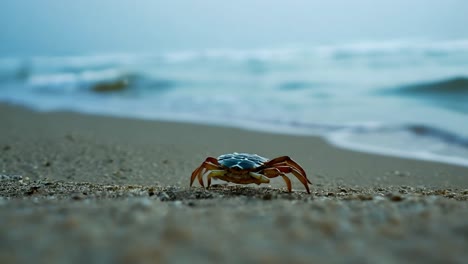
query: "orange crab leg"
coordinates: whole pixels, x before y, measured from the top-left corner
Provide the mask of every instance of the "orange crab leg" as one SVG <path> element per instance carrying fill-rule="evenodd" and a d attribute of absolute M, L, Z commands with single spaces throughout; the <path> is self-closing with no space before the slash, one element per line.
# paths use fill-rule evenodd
<path fill-rule="evenodd" d="M 219 165 L 218 161 L 216 161 L 218 160 L 212 157 L 207 157 L 203 163 L 198 167 L 197 168 L 192 174 L 192 182 L 195 177 L 194 175 L 198 174 L 200 171 L 201 170 L 205 168 L 203 165 L 206 163 L 210 163 L 215 165 Z"/>
<path fill-rule="evenodd" d="M 208 157 L 199 167 L 192 172 L 190 183 L 190 186 L 192 186 L 193 182 L 197 177 L 200 184 L 200 185 L 204 187 L 204 182 L 203 184 L 202 176 L 209 170 L 215 170 L 219 169 L 219 165 L 218 160 L 212 157 Z"/>
<path fill-rule="evenodd" d="M 197 174 L 197 178 L 199 183 L 202 187 L 205 187 L 203 181 L 202 177 L 204 173 L 205 173 L 207 169 L 205 167 L 201 172 Z"/>
<path fill-rule="evenodd" d="M 205 187 L 203 181 L 203 176 L 207 171 L 211 171 L 219 169 L 219 167 L 215 165 L 209 163 L 205 163 L 203 164 L 203 168 L 197 175 L 197 177 L 199 182 L 202 187 Z"/>
<path fill-rule="evenodd" d="M 299 172 L 299 171 L 292 167 L 286 166 L 273 166 L 281 172 L 284 173 L 291 173 L 297 177 L 305 187 L 308 193 L 310 194 L 308 183 L 310 183 L 306 177 Z"/>
<path fill-rule="evenodd" d="M 282 174 L 280 176 L 282 177 L 285 182 L 287 186 L 288 191 L 291 192 L 292 192 L 292 187 L 291 180 L 286 175 Z"/>
<path fill-rule="evenodd" d="M 265 163 L 265 165 L 269 166 L 273 166 L 276 164 L 285 162 L 292 167 L 296 168 L 299 171 L 304 175 L 306 175 L 306 173 L 302 167 L 288 156 L 282 156 L 273 159 Z"/>
<path fill-rule="evenodd" d="M 278 169 L 276 168 L 268 168 L 263 171 L 264 175 L 269 178 L 274 178 L 278 176 L 281 176 L 285 182 L 287 186 L 288 191 L 290 192 L 292 191 L 292 187 L 291 180 L 283 173 Z"/>
<path fill-rule="evenodd" d="M 295 167 L 291 166 L 292 165 L 286 162 L 279 162 L 281 163 L 273 164 L 272 167 L 289 167 L 295 169 L 297 173 L 301 174 L 302 178 L 303 176 L 309 184 L 312 184 L 308 178 L 307 178 L 306 174 L 304 174 Z"/>
<path fill-rule="evenodd" d="M 209 157 L 207 158 L 206 158 L 204 162 L 198 167 L 194 170 L 192 174 L 191 181 L 193 181 L 198 173 L 202 170 L 207 168 L 204 166 L 206 163 L 210 163 L 215 165 L 219 165 L 219 164 L 215 158 Z"/>
<path fill-rule="evenodd" d="M 308 183 L 312 184 L 308 178 L 307 179 L 307 175 L 305 171 L 298 163 L 293 160 L 288 156 L 283 156 L 271 160 L 265 163 L 266 166 L 275 166 L 273 167 L 281 166 L 285 166 L 283 165 L 289 166 L 294 168 L 302 174 L 307 181 Z"/>
<path fill-rule="evenodd" d="M 197 178 L 199 183 L 203 188 L 204 186 L 203 177 L 207 172 L 218 168 L 214 165 L 210 163 L 206 162 L 204 162 L 202 166 L 202 168 L 197 174 Z"/>

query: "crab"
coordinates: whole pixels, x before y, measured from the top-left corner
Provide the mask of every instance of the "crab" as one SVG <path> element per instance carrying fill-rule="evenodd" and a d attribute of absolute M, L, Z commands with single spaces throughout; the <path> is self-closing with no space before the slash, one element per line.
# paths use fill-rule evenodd
<path fill-rule="evenodd" d="M 286 174 L 291 172 L 304 186 L 310 195 L 310 190 L 308 184 L 312 184 L 307 177 L 303 168 L 297 163 L 287 156 L 278 157 L 270 160 L 256 154 L 242 153 L 233 152 L 235 153 L 223 154 L 217 158 L 211 157 L 207 157 L 203 163 L 192 172 L 190 183 L 191 187 L 196 177 L 201 186 L 205 187 L 203 180 L 203 176 L 207 173 L 207 188 L 210 187 L 212 178 L 239 184 L 247 184 L 254 183 L 258 185 L 264 183 L 269 183 L 271 178 L 281 176 L 285 182 L 289 192 L 293 191 L 291 181 Z"/>

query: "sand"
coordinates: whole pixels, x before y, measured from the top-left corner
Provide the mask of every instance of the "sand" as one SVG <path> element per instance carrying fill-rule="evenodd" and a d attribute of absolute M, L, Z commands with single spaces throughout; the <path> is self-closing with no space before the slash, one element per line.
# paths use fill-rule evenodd
<path fill-rule="evenodd" d="M 223 127 L 105 117 L 64 112 L 40 113 L 0 103 L 0 263 L 65 263 L 235 263 L 239 262 L 300 263 L 464 263 L 468 255 L 468 168 L 444 164 L 361 153 L 337 148 L 317 137 L 270 134 Z M 310 196 L 293 176 L 293 193 L 288 193 L 281 178 L 273 179 L 270 184 L 240 186 L 217 181 L 210 190 L 203 189 L 196 183 L 189 189 L 189 174 L 207 157 L 235 151 L 256 153 L 269 158 L 287 154 L 304 167 L 313 183 Z"/>

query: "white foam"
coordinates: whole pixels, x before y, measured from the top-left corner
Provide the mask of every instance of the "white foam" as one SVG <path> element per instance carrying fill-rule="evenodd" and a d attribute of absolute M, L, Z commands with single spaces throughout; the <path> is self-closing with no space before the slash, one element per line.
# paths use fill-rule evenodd
<path fill-rule="evenodd" d="M 327 141 L 335 146 L 343 148 L 367 153 L 371 153 L 391 156 L 421 160 L 459 165 L 468 167 L 468 158 L 457 156 L 452 156 L 447 153 L 443 155 L 428 151 L 432 147 L 428 146 L 420 146 L 419 150 L 405 148 L 404 150 L 395 148 L 392 148 L 375 145 L 370 145 L 362 142 L 356 143 L 351 140 L 352 134 L 348 132 L 339 131 L 337 132 L 327 134 L 323 136 Z M 405 146 L 395 146 L 403 148 Z M 441 144 L 437 142 L 433 144 Z"/>
<path fill-rule="evenodd" d="M 79 84 L 90 83 L 96 83 L 102 81 L 106 81 L 115 79 L 123 75 L 119 70 L 113 69 L 107 69 L 105 70 L 88 70 L 77 73 L 56 73 L 40 74 L 36 74 L 28 78 L 27 82 L 29 86 L 34 89 L 40 89 L 44 87 L 47 89 L 56 87 L 61 88 L 71 87 L 74 89 L 79 88 Z"/>
<path fill-rule="evenodd" d="M 333 57 L 339 54 L 345 53 L 351 55 L 371 55 L 380 54 L 384 55 L 407 54 L 423 54 L 431 52 L 442 52 L 451 53 L 468 52 L 468 39 L 463 39 L 459 40 L 434 41 L 426 40 L 402 40 L 380 41 L 364 41 L 341 44 L 333 44 L 325 45 L 321 44 L 315 45 L 291 45 L 291 47 L 281 48 L 243 49 L 245 50 L 235 49 L 215 49 L 196 51 L 168 52 L 162 57 L 172 62 L 186 62 L 191 60 L 208 59 L 223 59 L 235 61 L 257 60 L 268 61 L 276 61 L 289 60 L 307 57 Z"/>

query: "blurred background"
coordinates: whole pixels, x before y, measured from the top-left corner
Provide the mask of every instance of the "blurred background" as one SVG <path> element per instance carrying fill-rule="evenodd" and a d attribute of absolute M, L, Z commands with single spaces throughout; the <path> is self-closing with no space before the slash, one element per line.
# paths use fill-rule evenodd
<path fill-rule="evenodd" d="M 266 1 L 240 0 L 233 2 L 205 1 L 125 1 L 121 0 L 81 1 L 47 0 L 38 1 L 2 0 L 0 6 L 0 101 L 26 106 L 41 111 L 65 110 L 97 114 L 224 125 L 278 133 L 318 135 L 338 146 L 364 151 L 452 163 L 468 166 L 468 15 L 468 2 L 462 0 L 432 1 L 371 1 Z"/>

